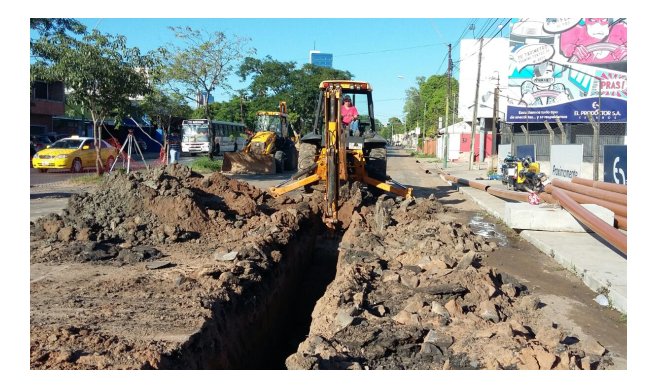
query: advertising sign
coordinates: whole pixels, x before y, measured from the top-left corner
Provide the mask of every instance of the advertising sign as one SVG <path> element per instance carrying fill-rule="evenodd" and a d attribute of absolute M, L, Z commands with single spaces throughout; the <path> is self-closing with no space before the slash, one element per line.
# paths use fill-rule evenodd
<path fill-rule="evenodd" d="M 574 144 L 572 145 L 552 145 L 550 149 L 550 163 L 552 170 L 551 177 L 570 181 L 574 177 L 581 176 L 583 156 L 583 144 Z"/>
<path fill-rule="evenodd" d="M 510 54 L 511 62 L 508 85 L 507 122 L 523 123 L 548 121 L 553 123 L 557 117 L 564 122 L 588 122 L 588 114 L 603 122 L 627 122 L 627 21 L 623 18 L 555 18 L 533 19 L 514 19 L 510 37 Z"/>
<path fill-rule="evenodd" d="M 604 145 L 604 181 L 606 182 L 627 185 L 627 145 Z"/>

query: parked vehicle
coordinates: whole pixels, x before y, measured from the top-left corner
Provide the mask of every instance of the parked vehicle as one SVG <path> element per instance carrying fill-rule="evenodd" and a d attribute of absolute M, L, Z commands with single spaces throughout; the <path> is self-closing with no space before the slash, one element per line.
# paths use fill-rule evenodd
<path fill-rule="evenodd" d="M 32 166 L 32 159 L 33 157 L 36 153 L 37 152 L 33 142 L 31 140 L 30 143 L 30 166 Z"/>
<path fill-rule="evenodd" d="M 34 146 L 37 152 L 45 148 L 49 145 L 53 143 L 53 141 L 50 137 L 43 135 L 31 135 L 30 139 Z"/>
<path fill-rule="evenodd" d="M 140 138 L 135 137 L 137 143 L 142 153 L 147 151 L 147 145 L 146 141 Z"/>
<path fill-rule="evenodd" d="M 37 152 L 32 159 L 32 166 L 41 172 L 45 172 L 49 169 L 62 169 L 77 173 L 82 172 L 84 168 L 96 168 L 96 151 L 94 147 L 94 139 L 90 137 L 82 137 L 74 136 L 62 139 Z M 101 158 L 106 169 L 110 168 L 117 156 L 119 150 L 103 140 L 100 140 L 101 152 Z"/>

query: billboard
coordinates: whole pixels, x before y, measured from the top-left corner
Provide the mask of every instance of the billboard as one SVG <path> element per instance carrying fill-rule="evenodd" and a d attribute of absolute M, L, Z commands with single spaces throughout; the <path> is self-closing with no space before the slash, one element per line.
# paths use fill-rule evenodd
<path fill-rule="evenodd" d="M 553 123 L 557 117 L 563 122 L 588 122 L 588 113 L 595 119 L 604 122 L 627 122 L 627 23 L 625 18 L 546 18 L 541 19 L 516 19 L 511 29 L 510 42 L 510 64 L 508 78 L 507 122 L 523 123 L 548 121 Z"/>

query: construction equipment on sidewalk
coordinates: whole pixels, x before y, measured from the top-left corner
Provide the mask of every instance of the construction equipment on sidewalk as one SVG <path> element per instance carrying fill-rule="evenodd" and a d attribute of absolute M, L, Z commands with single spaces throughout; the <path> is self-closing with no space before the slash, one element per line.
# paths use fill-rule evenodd
<path fill-rule="evenodd" d="M 510 154 L 506 156 L 502 165 L 502 183 L 509 189 L 516 191 L 522 190 L 523 191 L 541 193 L 543 190 L 544 183 L 547 179 L 546 175 L 540 172 L 540 163 L 532 161 L 530 156 L 521 159 Z"/>
<path fill-rule="evenodd" d="M 313 130 L 301 139 L 299 154 L 299 170 L 292 178 L 270 189 L 272 195 L 279 196 L 304 186 L 307 190 L 320 182 L 325 182 L 325 197 L 327 202 L 324 222 L 332 228 L 337 224 L 340 183 L 359 181 L 368 185 L 371 190 L 390 192 L 406 198 L 412 198 L 412 190 L 390 179 L 386 172 L 387 162 L 386 140 L 376 133 L 371 85 L 366 82 L 346 80 L 328 80 L 320 83 L 320 89 Z M 349 95 L 355 107 L 359 104 L 364 113 L 359 112 L 358 129 L 351 132 L 342 124 L 341 104 L 344 95 Z"/>
<path fill-rule="evenodd" d="M 221 171 L 227 171 L 235 173 L 257 173 L 268 174 L 279 173 L 296 169 L 297 161 L 297 152 L 287 120 L 288 115 L 286 103 L 282 101 L 279 105 L 279 111 L 257 111 L 256 116 L 256 131 L 248 141 L 243 150 L 239 152 L 225 152 Z"/>

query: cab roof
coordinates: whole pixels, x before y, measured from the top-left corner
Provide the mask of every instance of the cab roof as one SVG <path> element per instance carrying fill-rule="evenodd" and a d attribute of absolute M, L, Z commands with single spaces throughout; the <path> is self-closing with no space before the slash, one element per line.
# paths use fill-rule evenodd
<path fill-rule="evenodd" d="M 258 116 L 264 116 L 262 115 L 271 116 L 287 116 L 287 114 L 283 113 L 282 115 L 281 112 L 269 111 L 257 111 L 256 114 Z"/>
<path fill-rule="evenodd" d="M 372 91 L 372 87 L 369 83 L 364 81 L 350 80 L 325 80 L 319 83 L 319 89 L 325 89 L 332 85 L 335 86 L 339 85 L 343 90 L 361 90 Z"/>

